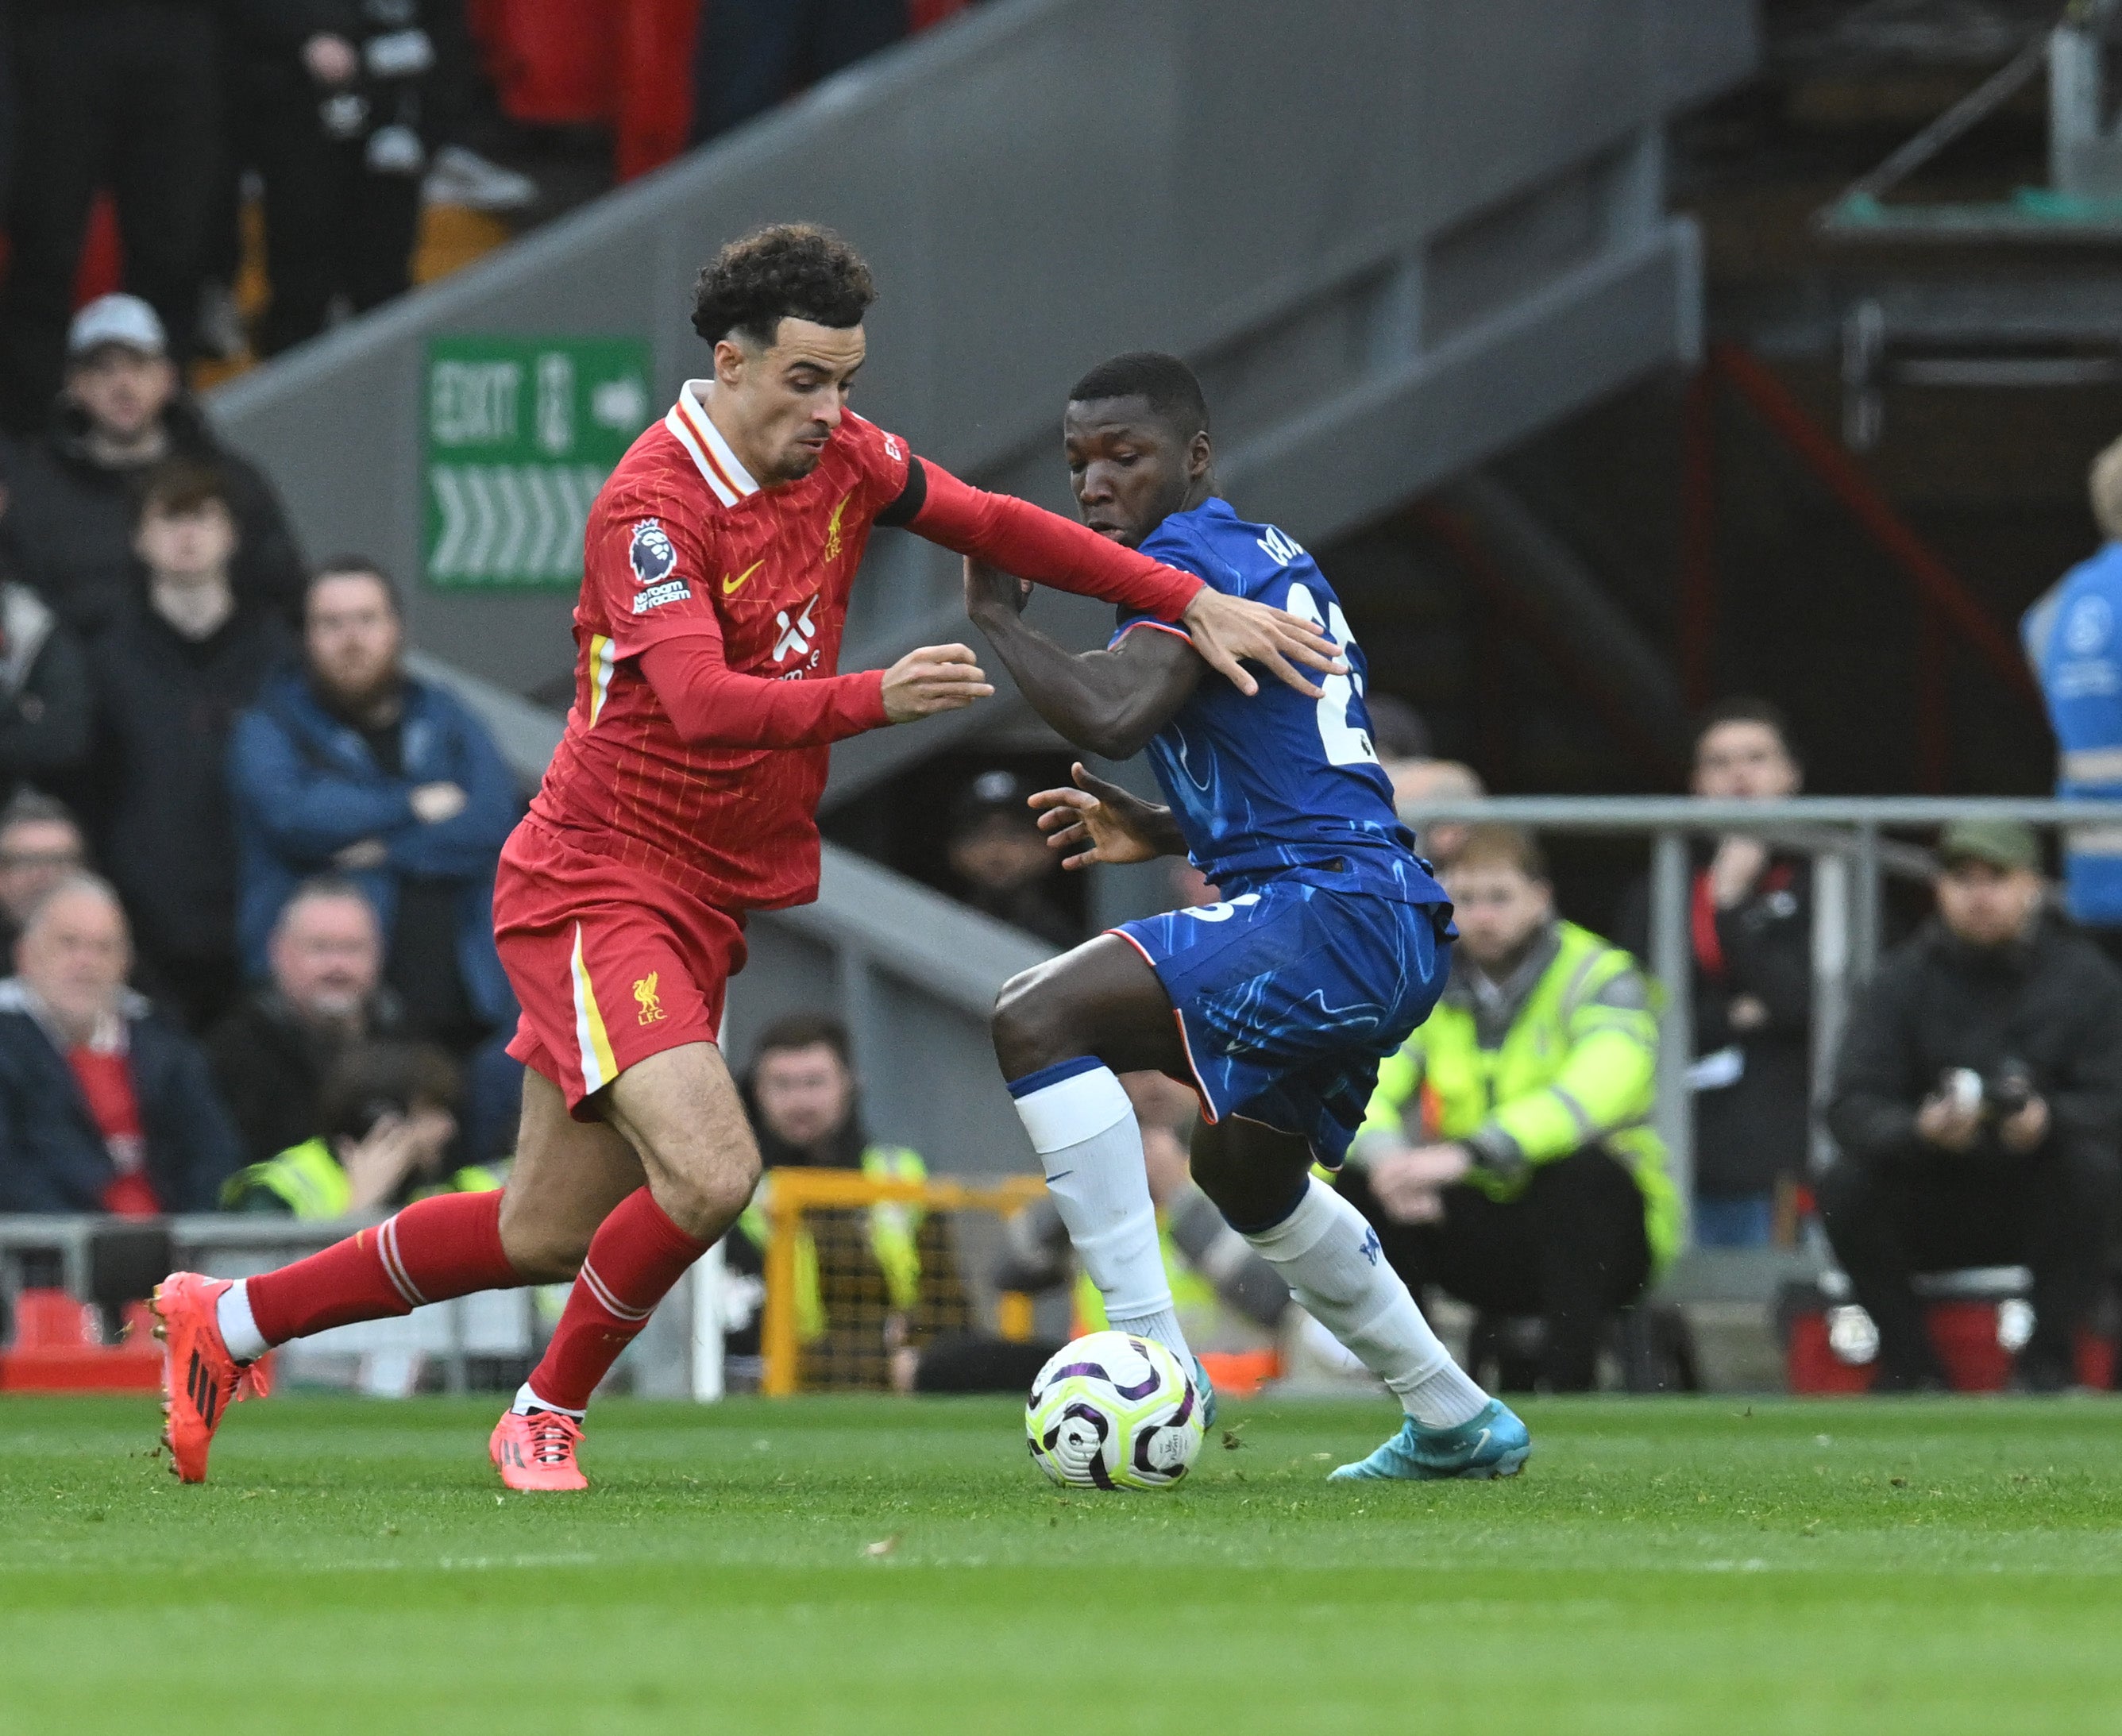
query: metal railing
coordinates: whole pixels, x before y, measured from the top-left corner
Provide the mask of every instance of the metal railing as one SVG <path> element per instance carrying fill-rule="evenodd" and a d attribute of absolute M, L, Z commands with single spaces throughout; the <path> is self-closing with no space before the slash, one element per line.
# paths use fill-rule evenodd
<path fill-rule="evenodd" d="M 1417 830 L 1440 823 L 1507 823 L 1536 831 L 1646 837 L 1650 853 L 1649 957 L 1643 962 L 1664 991 L 1654 1124 L 1667 1146 L 1669 1165 L 1691 1221 L 1694 1163 L 1691 1095 L 1687 1077 L 1693 1055 L 1690 842 L 1699 838 L 1747 832 L 1811 859 L 1813 871 L 1812 1002 L 1813 1160 L 1817 1167 L 1833 1155 L 1820 1116 L 1854 991 L 1873 973 L 1883 944 L 1883 882 L 1889 873 L 1920 872 L 1922 861 L 1891 834 L 1933 831 L 1961 820 L 2010 820 L 2049 830 L 2122 823 L 2122 802 L 2068 802 L 2034 798 L 1946 798 L 1923 797 L 1802 797 L 1773 801 L 1716 801 L 1686 797 L 1511 797 L 1409 805 L 1400 817 Z"/>

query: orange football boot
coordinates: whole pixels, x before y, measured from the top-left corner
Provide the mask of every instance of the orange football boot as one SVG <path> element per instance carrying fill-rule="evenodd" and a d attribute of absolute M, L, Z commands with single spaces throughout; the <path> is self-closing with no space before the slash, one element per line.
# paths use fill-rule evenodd
<path fill-rule="evenodd" d="M 489 1454 L 507 1486 L 516 1490 L 546 1492 L 587 1490 L 590 1486 L 577 1463 L 576 1452 L 583 1432 L 578 1420 L 561 1413 L 543 1411 L 523 1414 L 511 1410 L 504 1414 L 490 1437 Z"/>
<path fill-rule="evenodd" d="M 157 1323 L 154 1335 L 165 1343 L 163 1382 L 165 1425 L 161 1440 L 171 1449 L 171 1469 L 185 1483 L 204 1482 L 212 1439 L 229 1405 L 241 1397 L 248 1372 L 230 1355 L 217 1326 L 217 1303 L 231 1283 L 186 1272 L 176 1272 L 157 1286 L 151 1304 Z"/>

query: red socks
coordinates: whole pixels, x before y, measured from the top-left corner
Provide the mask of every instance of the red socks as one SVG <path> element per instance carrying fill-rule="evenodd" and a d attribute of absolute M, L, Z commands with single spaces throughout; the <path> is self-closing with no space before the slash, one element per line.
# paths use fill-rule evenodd
<path fill-rule="evenodd" d="M 503 1251 L 498 1227 L 502 1193 L 495 1191 L 442 1195 L 413 1203 L 374 1229 L 365 1229 L 314 1256 L 248 1281 L 246 1289 L 253 1317 L 267 1343 L 273 1345 L 355 1322 L 409 1313 L 417 1305 L 488 1289 L 519 1287 L 522 1283 Z"/>
<path fill-rule="evenodd" d="M 414 1306 L 485 1289 L 513 1288 L 523 1284 L 503 1252 L 498 1228 L 501 1193 L 444 1195 L 414 1203 L 375 1229 L 366 1229 L 309 1258 L 247 1281 L 246 1295 L 259 1334 L 272 1345 L 354 1322 L 409 1313 Z M 640 1331 L 656 1305 L 710 1245 L 687 1235 L 657 1205 L 644 1186 L 624 1199 L 598 1229 L 552 1341 L 530 1382 L 540 1403 L 578 1413 L 625 1345 Z"/>
<path fill-rule="evenodd" d="M 597 1230 L 549 1345 L 527 1383 L 529 1395 L 543 1406 L 579 1414 L 586 1409 L 595 1388 L 629 1343 L 639 1333 L 657 1304 L 713 1243 L 695 1240 L 674 1224 L 643 1186 L 620 1202 Z"/>

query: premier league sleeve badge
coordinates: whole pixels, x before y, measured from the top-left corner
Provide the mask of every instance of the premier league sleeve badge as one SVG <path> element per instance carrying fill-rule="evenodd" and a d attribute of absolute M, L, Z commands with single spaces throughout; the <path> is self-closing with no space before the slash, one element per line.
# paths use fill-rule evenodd
<path fill-rule="evenodd" d="M 657 519 L 651 517 L 638 522 L 632 531 L 629 559 L 638 585 L 643 587 L 657 586 L 671 577 L 677 564 L 676 554 L 671 541 Z"/>

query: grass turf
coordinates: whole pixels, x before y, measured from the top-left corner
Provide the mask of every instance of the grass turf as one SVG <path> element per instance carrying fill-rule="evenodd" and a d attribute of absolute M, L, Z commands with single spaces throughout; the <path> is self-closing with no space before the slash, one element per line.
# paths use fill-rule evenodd
<path fill-rule="evenodd" d="M 695 1407 L 610 1402 L 598 1408 L 585 1459 L 600 1486 L 586 1498 L 501 1496 L 482 1456 L 492 1402 L 277 1400 L 234 1415 L 206 1488 L 180 1489 L 152 1456 L 152 1410 L 130 1400 L 0 1400 L 0 1732 L 568 1732 L 1236 1731 L 1671 1732 L 2079 1733 L 2122 1724 L 2122 1409 L 2103 1402 L 1544 1401 L 1524 1407 L 1536 1443 L 1529 1473 L 1508 1484 L 1325 1486 L 1324 1471 L 1375 1444 L 1392 1421 L 1380 1403 L 1231 1406 L 1235 1450 L 1213 1440 L 1194 1476 L 1167 1495 L 1098 1496 L 1049 1490 L 1024 1458 L 1015 1407 L 990 1401 L 812 1401 Z"/>

